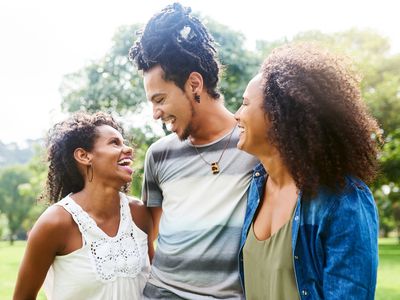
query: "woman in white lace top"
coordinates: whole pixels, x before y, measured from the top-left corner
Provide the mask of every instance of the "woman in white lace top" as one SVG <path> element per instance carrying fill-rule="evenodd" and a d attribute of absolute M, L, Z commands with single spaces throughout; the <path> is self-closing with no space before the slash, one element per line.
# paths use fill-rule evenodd
<path fill-rule="evenodd" d="M 25 254 L 19 272 L 13 299 L 35 299 L 39 290 L 43 284 L 47 299 L 141 299 L 143 289 L 148 277 L 153 250 L 150 236 L 152 229 L 151 216 L 141 201 L 129 198 L 124 194 L 131 179 L 133 171 L 130 167 L 134 150 L 124 144 L 122 129 L 111 116 L 103 113 L 90 114 L 78 113 L 67 120 L 57 124 L 49 131 L 48 151 L 49 170 L 45 195 L 53 204 L 39 218 L 30 233 Z"/>

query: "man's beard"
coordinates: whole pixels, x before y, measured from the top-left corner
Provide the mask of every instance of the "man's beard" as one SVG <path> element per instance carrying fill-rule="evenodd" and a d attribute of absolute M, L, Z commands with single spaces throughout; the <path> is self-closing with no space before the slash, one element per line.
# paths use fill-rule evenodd
<path fill-rule="evenodd" d="M 190 124 L 182 131 L 184 132 L 180 135 L 178 135 L 179 139 L 182 141 L 186 140 L 190 135 L 192 131 L 192 127 Z"/>
<path fill-rule="evenodd" d="M 186 140 L 190 135 L 192 132 L 192 127 L 191 123 L 189 123 L 183 131 L 181 135 L 178 135 L 179 139 L 182 141 Z M 191 107 L 191 120 L 190 122 L 192 121 L 194 116 L 195 116 L 195 111 L 192 103 L 187 95 L 186 94 L 186 98 L 189 102 Z"/>

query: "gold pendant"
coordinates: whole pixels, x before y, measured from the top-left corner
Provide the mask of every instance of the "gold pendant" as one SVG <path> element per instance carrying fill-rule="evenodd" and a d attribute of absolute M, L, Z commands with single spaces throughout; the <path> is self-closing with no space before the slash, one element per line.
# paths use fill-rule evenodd
<path fill-rule="evenodd" d="M 212 163 L 211 164 L 211 168 L 212 172 L 214 175 L 219 173 L 220 171 L 219 167 L 218 162 L 214 162 Z"/>

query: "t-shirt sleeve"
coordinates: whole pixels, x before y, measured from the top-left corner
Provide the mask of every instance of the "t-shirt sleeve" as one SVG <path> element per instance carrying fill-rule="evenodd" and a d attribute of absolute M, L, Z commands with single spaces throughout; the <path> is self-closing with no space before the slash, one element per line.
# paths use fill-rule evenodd
<path fill-rule="evenodd" d="M 144 166 L 144 177 L 142 189 L 142 201 L 149 207 L 161 207 L 163 198 L 162 191 L 159 186 L 159 182 L 157 177 L 156 166 L 153 155 L 152 151 L 152 147 L 150 147 L 146 154 Z"/>

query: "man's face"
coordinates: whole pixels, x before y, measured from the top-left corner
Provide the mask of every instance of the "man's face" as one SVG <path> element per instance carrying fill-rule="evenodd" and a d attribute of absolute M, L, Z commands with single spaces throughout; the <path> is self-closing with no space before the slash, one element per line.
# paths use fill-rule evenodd
<path fill-rule="evenodd" d="M 170 125 L 170 130 L 176 133 L 181 140 L 187 139 L 191 132 L 191 124 L 194 113 L 193 105 L 187 92 L 182 90 L 171 81 L 167 81 L 163 78 L 164 72 L 160 66 L 156 66 L 144 73 L 144 87 L 147 99 L 152 103 L 153 111 L 153 119 L 161 119 L 166 125 Z"/>

